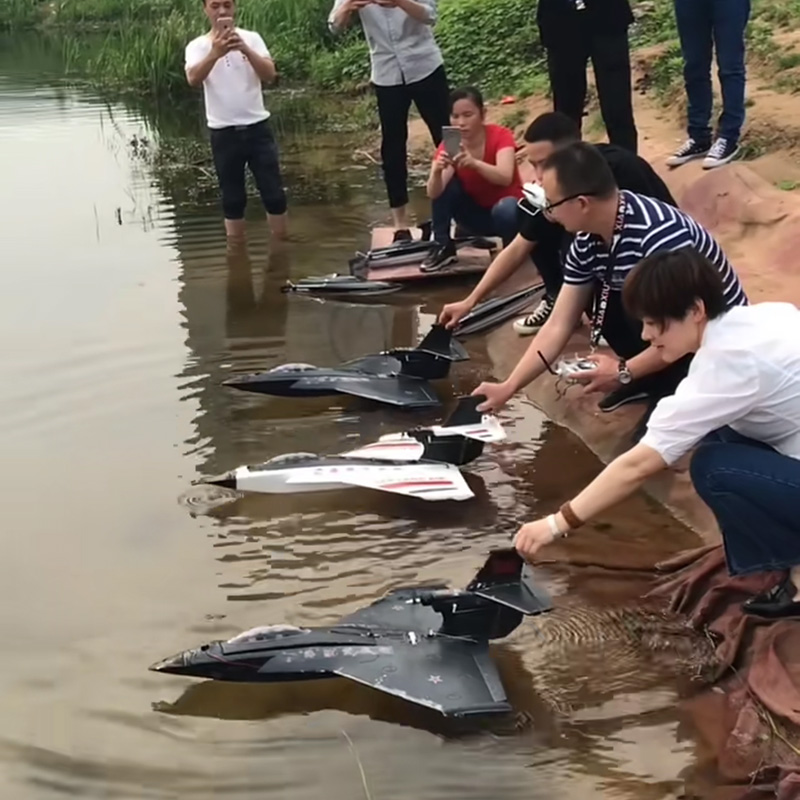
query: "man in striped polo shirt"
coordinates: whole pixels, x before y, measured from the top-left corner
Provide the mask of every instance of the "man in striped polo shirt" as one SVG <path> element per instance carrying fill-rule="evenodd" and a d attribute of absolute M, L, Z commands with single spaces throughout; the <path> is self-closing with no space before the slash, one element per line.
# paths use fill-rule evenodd
<path fill-rule="evenodd" d="M 588 310 L 592 321 L 592 347 L 604 337 L 617 357 L 595 354 L 591 355 L 597 366 L 579 376 L 587 392 L 608 392 L 598 405 L 604 411 L 611 411 L 629 402 L 648 400 L 652 409 L 660 398 L 672 394 L 689 369 L 690 356 L 670 364 L 641 338 L 642 324 L 627 316 L 621 303 L 621 289 L 627 275 L 639 261 L 653 253 L 691 247 L 707 257 L 721 273 L 728 307 L 747 304 L 747 298 L 733 267 L 712 235 L 684 212 L 658 200 L 619 189 L 608 164 L 596 148 L 581 141 L 555 151 L 543 165 L 542 184 L 547 200 L 544 213 L 576 235 L 566 258 L 563 286 L 550 316 L 508 379 L 501 383 L 482 383 L 473 393 L 488 397 L 480 409 L 496 410 L 540 374 L 561 355 L 584 312 Z"/>

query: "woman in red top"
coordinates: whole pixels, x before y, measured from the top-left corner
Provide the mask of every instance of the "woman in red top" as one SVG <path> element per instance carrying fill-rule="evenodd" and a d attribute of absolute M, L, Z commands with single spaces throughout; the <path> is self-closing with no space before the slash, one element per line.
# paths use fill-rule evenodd
<path fill-rule="evenodd" d="M 474 235 L 502 237 L 504 247 L 517 235 L 517 202 L 522 196 L 522 186 L 515 158 L 516 145 L 512 131 L 502 126 L 486 123 L 483 99 L 478 89 L 467 87 L 453 92 L 450 96 L 450 124 L 459 129 L 461 136 L 460 152 L 452 160 L 447 154 L 444 142 L 437 148 L 427 185 L 427 192 L 432 201 L 433 237 L 440 246 L 429 254 L 420 268 L 424 271 L 435 271 L 458 259 L 450 233 L 452 222 Z"/>

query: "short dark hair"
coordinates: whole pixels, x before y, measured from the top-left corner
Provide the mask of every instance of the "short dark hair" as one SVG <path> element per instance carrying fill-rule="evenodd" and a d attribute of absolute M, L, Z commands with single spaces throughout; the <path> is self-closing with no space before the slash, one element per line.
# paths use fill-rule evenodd
<path fill-rule="evenodd" d="M 588 194 L 604 199 L 610 197 L 617 188 L 616 179 L 606 160 L 597 148 L 590 144 L 578 141 L 558 149 L 545 160 L 542 166 L 543 170 L 554 169 L 560 187 L 565 196 Z"/>
<path fill-rule="evenodd" d="M 541 142 L 546 141 L 558 145 L 562 145 L 582 140 L 579 127 L 573 119 L 562 112 L 555 111 L 541 114 L 531 122 L 524 134 L 524 140 L 529 143 Z"/>
<path fill-rule="evenodd" d="M 454 104 L 460 100 L 470 100 L 480 111 L 484 111 L 484 101 L 483 96 L 480 90 L 473 86 L 466 86 L 455 89 L 451 92 L 449 98 L 449 111 L 452 111 Z"/>
<path fill-rule="evenodd" d="M 722 278 L 718 269 L 707 258 L 692 247 L 687 246 L 674 251 L 658 252 L 641 260 L 629 273 L 623 285 L 622 296 L 624 308 L 629 315 L 640 320 L 647 318 L 664 328 L 669 320 L 683 320 L 696 301 L 702 300 L 708 319 L 714 319 L 722 315 L 727 309 Z"/>

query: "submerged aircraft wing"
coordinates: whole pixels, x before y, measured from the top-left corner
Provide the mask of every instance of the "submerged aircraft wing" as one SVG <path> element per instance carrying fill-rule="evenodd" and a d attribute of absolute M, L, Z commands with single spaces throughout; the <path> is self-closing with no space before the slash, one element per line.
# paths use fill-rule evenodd
<path fill-rule="evenodd" d="M 430 501 L 441 500 L 465 500 L 474 496 L 463 476 L 457 468 L 446 464 L 432 463 L 402 465 L 360 464 L 355 463 L 352 465 L 324 466 L 287 481 L 291 483 L 316 484 L 340 483 L 415 497 Z"/>
<path fill-rule="evenodd" d="M 511 710 L 505 691 L 486 644 L 438 637 L 423 637 L 405 633 L 405 640 L 392 641 L 391 652 L 370 653 L 340 660 L 333 672 L 338 675 L 417 704 L 433 709 L 447 716 L 467 716 L 472 714 L 505 713 Z"/>
<path fill-rule="evenodd" d="M 437 436 L 458 435 L 484 442 L 496 442 L 505 440 L 506 433 L 498 419 L 492 415 L 484 415 L 479 423 L 456 425 L 432 426 L 431 431 Z"/>
<path fill-rule="evenodd" d="M 406 408 L 413 408 L 439 406 L 440 402 L 439 398 L 431 385 L 426 382 L 408 378 L 404 376 L 394 376 L 392 377 L 376 377 L 365 380 L 353 381 L 347 378 L 339 378 L 330 384 L 331 388 L 340 393 L 385 403 Z"/>

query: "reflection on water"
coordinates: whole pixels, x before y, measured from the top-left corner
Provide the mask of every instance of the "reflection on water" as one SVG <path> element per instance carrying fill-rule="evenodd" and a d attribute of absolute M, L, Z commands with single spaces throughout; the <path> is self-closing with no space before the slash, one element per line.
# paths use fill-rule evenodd
<path fill-rule="evenodd" d="M 0 47 L 0 164 L 6 276 L 0 302 L 0 333 L 6 343 L 0 409 L 5 526 L 0 563 L 5 696 L 0 725 L 0 797 L 154 798 L 235 796 L 245 798 L 358 798 L 364 794 L 358 763 L 343 733 L 352 739 L 374 798 L 674 798 L 680 770 L 691 763 L 694 744 L 678 738 L 675 683 L 620 635 L 596 636 L 603 617 L 574 613 L 572 629 L 524 624 L 512 639 L 493 648 L 512 700 L 529 724 L 467 729 L 343 681 L 270 687 L 218 685 L 150 674 L 147 665 L 182 648 L 268 622 L 326 624 L 398 585 L 432 581 L 464 586 L 490 547 L 506 544 L 520 521 L 542 512 L 596 470 L 596 463 L 572 436 L 550 426 L 526 402 L 516 402 L 502 417 L 511 438 L 466 470 L 476 498 L 468 503 L 429 504 L 357 489 L 341 494 L 224 498 L 192 485 L 192 480 L 289 451 L 330 452 L 443 416 L 363 408 L 345 399 L 299 402 L 232 391 L 220 384 L 230 372 L 301 360 L 327 365 L 387 346 L 414 343 L 442 302 L 461 288 L 410 293 L 385 305 L 323 303 L 278 292 L 288 277 L 340 271 L 372 223 L 385 217 L 383 190 L 373 171 L 354 181 L 345 143 L 317 161 L 307 157 L 315 139 L 284 139 L 289 183 L 338 187 L 333 204 L 325 190 L 295 197 L 291 213 L 297 242 L 272 250 L 254 203 L 248 249 L 228 250 L 215 203 L 186 204 L 128 152 L 132 137 L 154 137 L 151 118 L 51 82 L 52 54 L 19 52 L 6 41 Z M 687 542 L 687 534 L 641 498 L 610 517 L 601 547 L 624 567 L 641 568 Z M 625 580 L 583 571 L 599 554 L 591 539 L 573 543 L 576 567 L 538 571 L 559 604 L 597 610 L 638 597 L 643 584 L 640 572 Z M 470 343 L 471 361 L 457 367 L 445 395 L 468 391 L 488 369 L 483 342 Z"/>

